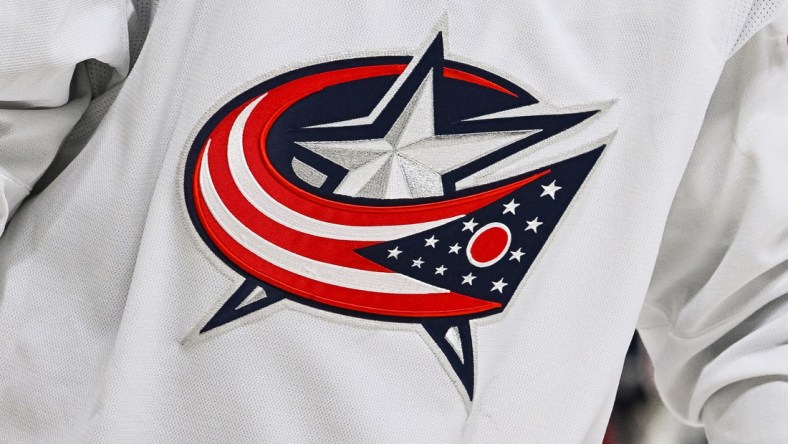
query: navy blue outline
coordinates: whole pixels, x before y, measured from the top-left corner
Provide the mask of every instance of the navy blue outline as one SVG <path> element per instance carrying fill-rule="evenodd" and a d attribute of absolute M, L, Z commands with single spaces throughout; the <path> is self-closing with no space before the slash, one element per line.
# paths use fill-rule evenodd
<path fill-rule="evenodd" d="M 474 353 L 469 321 L 474 318 L 491 316 L 500 313 L 506 307 L 480 314 L 437 318 L 409 318 L 361 313 L 324 304 L 283 291 L 250 275 L 227 258 L 210 239 L 199 221 L 193 198 L 193 183 L 197 157 L 212 131 L 224 117 L 244 103 L 276 87 L 304 76 L 346 68 L 392 64 L 406 64 L 413 59 L 409 56 L 372 56 L 326 62 L 292 70 L 264 81 L 248 89 L 226 103 L 204 123 L 192 142 L 186 161 L 183 190 L 188 214 L 196 231 L 205 245 L 231 269 L 246 279 L 201 329 L 201 335 L 282 300 L 287 299 L 324 311 L 368 320 L 414 324 L 421 324 L 447 359 L 472 400 L 474 389 Z M 433 70 L 436 101 L 450 88 L 449 83 L 442 75 L 443 67 L 449 67 L 484 78 L 516 94 L 519 99 L 497 111 L 538 103 L 537 99 L 516 84 L 490 72 L 467 64 L 444 59 L 442 35 L 438 34 L 419 63 L 414 68 L 414 73 L 403 85 L 373 124 L 363 128 L 318 128 L 293 130 L 308 138 L 301 140 L 351 140 L 366 136 L 378 138 L 385 134 L 429 71 Z M 500 186 L 500 182 L 461 191 L 454 190 L 453 185 L 456 181 L 574 126 L 599 113 L 599 110 L 558 115 L 542 115 L 478 121 L 453 121 L 441 118 L 442 113 L 436 113 L 436 133 L 449 134 L 530 129 L 540 129 L 538 133 L 479 159 L 444 175 L 444 190 L 453 197 L 475 193 Z M 333 168 L 338 174 L 331 175 L 321 188 L 310 187 L 307 191 L 326 196 L 341 182 L 347 170 L 304 149 L 297 157 L 306 163 L 323 171 Z M 334 200 L 370 205 L 398 205 L 404 203 L 412 204 L 440 200 L 446 197 L 421 199 L 391 200 L 368 199 L 331 195 Z M 462 362 L 445 338 L 446 331 L 457 326 L 460 335 L 464 360 Z M 240 305 L 257 286 L 267 293 L 265 298 L 242 307 Z M 506 180 L 512 182 L 534 173 L 528 172 Z M 595 163 L 605 146 L 596 149 Z"/>
<path fill-rule="evenodd" d="M 437 319 L 422 323 L 424 328 L 447 359 L 452 368 L 467 392 L 470 400 L 473 400 L 474 388 L 474 356 L 472 336 L 469 321 L 468 319 L 453 320 L 447 319 Z M 454 349 L 449 343 L 446 338 L 446 334 L 451 327 L 457 327 L 460 339 L 463 358 L 461 361 Z"/>
<path fill-rule="evenodd" d="M 285 298 L 280 290 L 277 292 L 264 290 L 266 294 L 264 298 L 241 307 L 241 305 L 248 296 L 258 287 L 262 288 L 258 283 L 252 280 L 245 280 L 242 284 L 228 299 L 203 327 L 200 331 L 200 334 L 205 333 L 235 320 L 280 301 Z"/>

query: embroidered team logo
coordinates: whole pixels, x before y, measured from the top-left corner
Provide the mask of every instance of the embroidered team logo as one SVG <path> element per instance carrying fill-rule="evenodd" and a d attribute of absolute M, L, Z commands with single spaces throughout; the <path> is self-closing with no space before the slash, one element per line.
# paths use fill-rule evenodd
<path fill-rule="evenodd" d="M 444 58 L 443 35 L 439 34 L 416 56 L 376 56 L 333 61 L 291 71 L 262 82 L 227 103 L 205 125 L 194 140 L 186 165 L 185 190 L 189 212 L 199 234 L 212 251 L 247 280 L 198 330 L 202 335 L 285 299 L 339 314 L 379 321 L 422 325 L 471 400 L 474 392 L 474 356 L 470 320 L 502 312 L 602 152 L 604 145 L 531 171 L 522 168 L 530 149 L 598 114 L 598 109 L 566 112 L 547 106 L 516 84 L 477 67 Z"/>

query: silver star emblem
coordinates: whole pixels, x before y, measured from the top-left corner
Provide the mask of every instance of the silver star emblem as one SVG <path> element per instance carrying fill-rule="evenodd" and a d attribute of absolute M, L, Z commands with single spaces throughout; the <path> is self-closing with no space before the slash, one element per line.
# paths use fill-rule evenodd
<path fill-rule="evenodd" d="M 345 168 L 349 171 L 334 192 L 345 196 L 385 199 L 434 197 L 444 195 L 442 175 L 470 162 L 538 132 L 537 130 L 520 130 L 443 135 L 435 135 L 433 87 L 433 73 L 430 72 L 385 136 L 381 139 L 337 141 L 299 141 L 299 145 Z M 357 119 L 345 122 L 345 126 L 357 126 Z M 343 127 L 343 121 L 321 126 Z"/>

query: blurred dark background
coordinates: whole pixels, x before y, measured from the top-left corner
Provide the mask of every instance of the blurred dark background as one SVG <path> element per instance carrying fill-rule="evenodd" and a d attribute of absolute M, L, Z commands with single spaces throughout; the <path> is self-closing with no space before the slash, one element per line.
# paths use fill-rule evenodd
<path fill-rule="evenodd" d="M 653 374 L 651 362 L 639 337 L 636 333 L 629 347 L 608 429 L 603 444 L 708 444 L 703 429 L 687 426 L 670 413 L 660 400 L 653 382 Z"/>

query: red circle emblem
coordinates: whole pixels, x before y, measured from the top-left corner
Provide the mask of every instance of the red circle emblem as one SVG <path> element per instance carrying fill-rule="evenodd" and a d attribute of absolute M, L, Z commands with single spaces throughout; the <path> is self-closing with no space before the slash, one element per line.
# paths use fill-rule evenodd
<path fill-rule="evenodd" d="M 486 225 L 478 230 L 471 238 L 468 243 L 467 252 L 468 260 L 474 265 L 478 267 L 488 267 L 498 262 L 506 253 L 511 243 L 511 233 L 508 227 L 501 223 L 495 222 Z"/>

